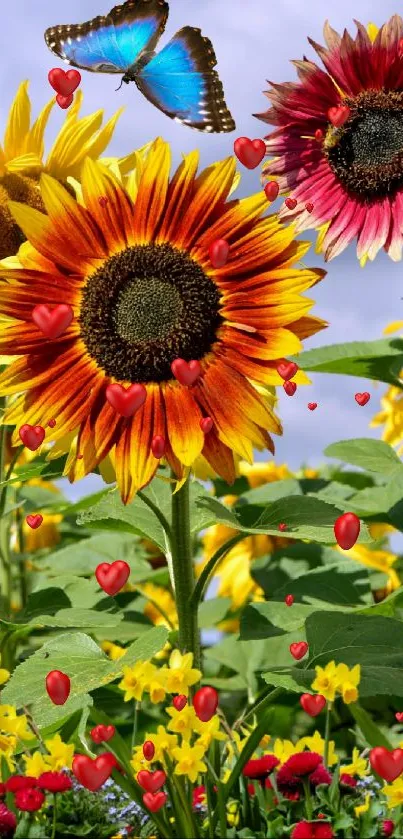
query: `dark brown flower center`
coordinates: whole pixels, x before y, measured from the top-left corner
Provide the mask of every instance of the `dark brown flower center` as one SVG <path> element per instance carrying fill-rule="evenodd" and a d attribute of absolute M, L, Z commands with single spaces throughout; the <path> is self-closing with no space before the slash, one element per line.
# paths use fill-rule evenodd
<path fill-rule="evenodd" d="M 326 153 L 331 167 L 338 179 L 349 192 L 365 201 L 394 195 L 403 185 L 403 93 L 394 91 L 365 91 L 353 99 L 346 99 L 345 104 L 351 109 L 351 114 L 347 122 L 339 129 L 331 129 L 325 143 Z"/>
<path fill-rule="evenodd" d="M 88 278 L 82 294 L 80 321 L 81 335 L 89 353 L 106 374 L 122 381 L 139 382 L 160 382 L 172 378 L 171 363 L 175 358 L 200 359 L 210 350 L 216 338 L 217 330 L 222 320 L 219 313 L 220 297 L 217 287 L 189 255 L 167 244 L 159 245 L 151 244 L 131 247 L 107 260 L 104 265 Z"/>
<path fill-rule="evenodd" d="M 44 207 L 36 179 L 13 173 L 0 176 L 0 259 L 15 255 L 18 251 L 21 244 L 25 241 L 25 237 L 15 221 L 8 206 L 8 202 L 12 200 L 20 202 L 32 207 L 43 211 Z"/>

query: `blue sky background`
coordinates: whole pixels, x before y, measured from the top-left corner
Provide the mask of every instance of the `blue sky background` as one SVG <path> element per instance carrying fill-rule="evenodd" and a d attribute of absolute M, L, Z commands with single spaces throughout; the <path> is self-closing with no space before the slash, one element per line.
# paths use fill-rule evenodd
<path fill-rule="evenodd" d="M 380 25 L 398 10 L 395 0 L 341 0 L 328 8 L 321 0 L 271 2 L 267 0 L 171 0 L 169 19 L 162 45 L 183 25 L 199 26 L 213 42 L 218 60 L 218 69 L 225 88 L 227 101 L 237 124 L 237 130 L 231 135 L 203 135 L 172 122 L 144 99 L 134 85 L 125 86 L 116 94 L 116 77 L 82 72 L 82 87 L 85 96 L 83 114 L 104 107 L 107 116 L 123 105 L 126 109 L 118 124 L 109 154 L 123 155 L 158 135 L 171 142 L 175 164 L 179 162 L 181 153 L 197 147 L 201 150 L 201 161 L 204 166 L 231 153 L 236 136 L 262 137 L 269 128 L 251 116 L 266 109 L 268 101 L 261 91 L 267 89 L 266 79 L 279 82 L 293 80 L 296 75 L 290 59 L 316 56 L 306 39 L 308 35 L 323 44 L 322 31 L 326 14 L 335 29 L 355 31 L 354 19 Z M 368 423 L 378 406 L 383 388 L 365 380 L 323 375 L 312 375 L 313 386 L 301 388 L 292 399 L 281 393 L 279 409 L 284 425 L 284 436 L 276 440 L 276 461 L 297 469 L 302 461 L 315 465 L 323 461 L 322 451 L 332 441 L 359 436 L 379 436 L 378 430 L 369 430 Z M 393 263 L 383 253 L 363 270 L 356 261 L 354 246 L 328 265 L 328 277 L 311 292 L 316 302 L 313 312 L 329 321 L 330 327 L 305 343 L 306 348 L 344 341 L 377 339 L 388 322 L 403 318 L 403 273 L 401 263 Z M 47 79 L 48 71 L 55 66 L 67 67 L 52 56 L 43 39 L 44 30 L 51 25 L 81 22 L 109 11 L 109 0 L 11 0 L 3 17 L 0 86 L 0 121 L 4 127 L 9 106 L 20 81 L 29 77 L 34 116 L 52 95 Z M 246 195 L 259 189 L 259 169 L 249 172 L 241 167 L 243 177 L 239 195 Z M 47 138 L 49 147 L 65 114 L 55 111 L 51 117 Z M 90 478 L 67 491 L 74 498 L 95 487 L 94 479 Z M 355 392 L 369 390 L 373 396 L 367 406 L 359 408 L 354 399 Z M 313 250 L 304 258 L 307 264 L 323 266 L 323 261 Z M 307 401 L 317 401 L 320 405 L 314 413 L 307 410 Z"/>

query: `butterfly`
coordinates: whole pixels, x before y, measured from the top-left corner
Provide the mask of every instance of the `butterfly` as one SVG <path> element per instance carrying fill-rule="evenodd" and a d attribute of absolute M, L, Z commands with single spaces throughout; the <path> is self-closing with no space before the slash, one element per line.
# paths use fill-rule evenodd
<path fill-rule="evenodd" d="M 217 61 L 211 40 L 203 36 L 200 29 L 186 26 L 178 31 L 164 48 L 155 54 L 155 49 L 165 27 L 169 11 L 168 3 L 163 0 L 128 0 L 121 5 L 116 6 L 108 14 L 78 25 L 59 25 L 45 30 L 45 42 L 52 52 L 71 65 L 92 72 L 123 74 L 122 82 L 128 83 L 132 81 L 149 101 L 171 118 L 195 129 L 207 132 L 229 132 L 235 130 L 235 123 L 225 103 L 223 87 L 215 68 Z"/>

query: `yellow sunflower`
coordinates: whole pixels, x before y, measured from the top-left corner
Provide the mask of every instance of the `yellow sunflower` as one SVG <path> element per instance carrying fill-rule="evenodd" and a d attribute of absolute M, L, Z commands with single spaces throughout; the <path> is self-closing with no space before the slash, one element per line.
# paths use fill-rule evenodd
<path fill-rule="evenodd" d="M 87 158 L 81 172 L 83 207 L 58 181 L 42 173 L 41 194 L 47 214 L 14 201 L 10 205 L 14 217 L 28 240 L 18 254 L 23 267 L 5 266 L 0 272 L 0 314 L 11 319 L 0 338 L 0 354 L 19 356 L 0 376 L 0 395 L 15 397 L 6 411 L 4 422 L 17 426 L 12 441 L 17 444 L 20 423 L 43 424 L 51 412 L 58 422 L 47 438 L 58 443 L 68 434 L 72 443 L 65 471 L 71 482 L 91 472 L 110 453 L 124 503 L 153 478 L 159 464 L 150 447 L 155 434 L 164 437 L 166 460 L 178 477 L 182 477 L 201 453 L 219 475 L 231 483 L 235 476 L 234 453 L 252 462 L 253 448 L 274 450 L 270 433 L 283 431 L 272 407 L 271 387 L 282 382 L 276 368 L 279 359 L 301 350 L 301 339 L 326 326 L 322 320 L 308 315 L 313 302 L 300 294 L 323 278 L 324 270 L 294 267 L 309 249 L 309 243 L 294 241 L 292 229 L 283 228 L 276 216 L 261 217 L 268 204 L 264 194 L 227 202 L 236 175 L 233 157 L 215 164 L 198 175 L 198 153 L 188 154 L 170 181 L 170 152 L 168 144 L 157 138 L 145 159 L 137 161 L 142 173 L 124 188 L 119 178 L 105 166 Z M 40 302 L 49 305 L 70 304 L 75 317 L 63 335 L 48 341 L 32 321 L 32 309 Z M 141 384 L 146 390 L 145 402 L 130 419 L 122 416 L 107 402 L 106 391 L 111 382 L 122 385 Z M 190 389 L 180 384 L 172 375 L 171 364 L 177 358 L 200 361 L 201 375 Z M 209 259 L 209 245 L 219 237 L 228 240 L 231 252 L 226 266 L 214 270 Z M 199 423 L 208 415 L 214 427 L 205 435 Z M 305 374 L 299 370 L 295 381 L 307 382 Z M 267 387 L 265 397 L 256 388 Z"/>
<path fill-rule="evenodd" d="M 397 452 L 400 457 L 403 453 L 403 391 L 399 388 L 394 386 L 390 386 L 381 398 L 381 410 L 373 418 L 370 424 L 371 427 L 376 427 L 383 426 L 382 436 L 382 440 L 397 448 Z M 388 335 L 400 330 L 401 331 L 403 327 L 403 321 L 395 321 L 390 324 L 383 330 L 383 334 Z M 403 378 L 403 369 L 400 373 L 400 378 Z"/>
<path fill-rule="evenodd" d="M 103 110 L 98 111 L 88 116 L 79 118 L 83 96 L 81 90 L 76 93 L 74 102 L 67 112 L 63 125 L 46 159 L 44 155 L 44 136 L 51 111 L 55 104 L 55 97 L 51 99 L 31 126 L 31 104 L 28 92 L 28 80 L 20 84 L 9 113 L 3 143 L 0 147 L 0 260 L 16 253 L 24 238 L 8 207 L 8 200 L 14 199 L 43 211 L 43 205 L 38 187 L 39 174 L 44 171 L 65 183 L 70 177 L 78 178 L 84 157 L 99 158 L 109 143 L 121 111 L 118 111 L 102 128 Z M 132 155 L 115 162 L 124 174 L 132 168 Z M 112 163 L 112 159 L 107 159 L 106 163 Z"/>

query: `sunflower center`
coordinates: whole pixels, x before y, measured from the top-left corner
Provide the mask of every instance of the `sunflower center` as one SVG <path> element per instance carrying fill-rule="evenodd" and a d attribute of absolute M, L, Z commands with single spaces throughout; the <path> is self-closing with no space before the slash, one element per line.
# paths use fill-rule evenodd
<path fill-rule="evenodd" d="M 393 91 L 365 91 L 354 99 L 345 100 L 351 111 L 351 116 L 342 128 L 332 131 L 330 138 L 326 143 L 329 163 L 339 180 L 349 192 L 367 200 L 392 196 L 403 186 L 403 93 Z"/>
<path fill-rule="evenodd" d="M 38 186 L 38 181 L 33 178 L 13 173 L 8 173 L 0 177 L 0 259 L 16 254 L 21 244 L 25 241 L 25 237 L 12 216 L 8 205 L 8 201 L 13 200 L 20 202 L 39 210 L 44 211 L 44 207 Z"/>
<path fill-rule="evenodd" d="M 107 375 L 127 382 L 160 382 L 172 378 L 171 363 L 175 358 L 200 359 L 211 349 L 222 321 L 219 311 L 220 295 L 215 284 L 189 255 L 167 244 L 159 245 L 150 244 L 131 247 L 109 258 L 96 272 L 89 276 L 83 290 L 79 320 L 82 338 L 90 355 Z"/>

